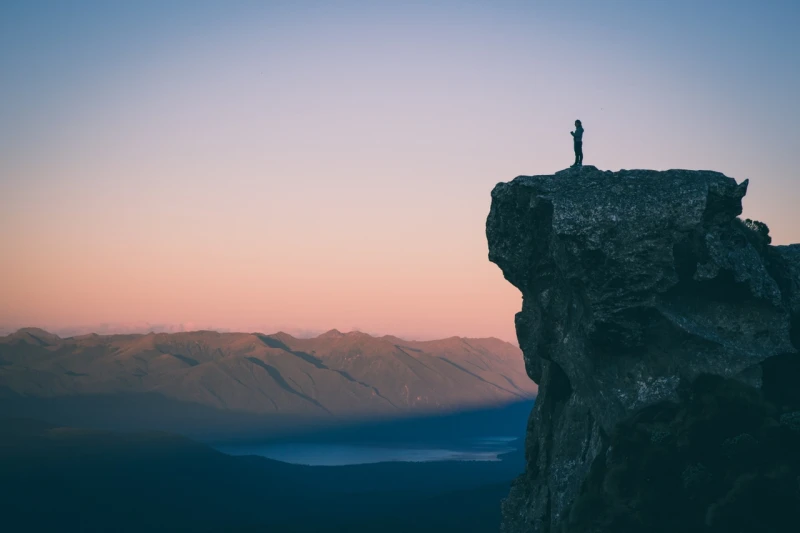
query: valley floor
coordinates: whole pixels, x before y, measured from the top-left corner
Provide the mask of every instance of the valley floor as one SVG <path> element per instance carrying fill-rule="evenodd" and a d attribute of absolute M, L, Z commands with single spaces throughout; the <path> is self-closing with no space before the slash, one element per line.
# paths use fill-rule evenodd
<path fill-rule="evenodd" d="M 507 496 L 511 480 L 521 472 L 524 464 L 520 443 L 512 443 L 513 452 L 500 455 L 497 461 L 386 462 L 332 467 L 295 465 L 250 455 L 232 456 L 188 438 L 161 432 L 122 433 L 57 427 L 43 422 L 16 419 L 2 421 L 0 428 L 0 507 L 5 531 L 122 532 L 163 531 L 204 532 L 406 532 L 491 532 L 499 529 L 501 499 Z M 390 426 L 370 433 L 387 443 L 393 430 Z M 336 441 L 333 435 L 319 439 Z"/>

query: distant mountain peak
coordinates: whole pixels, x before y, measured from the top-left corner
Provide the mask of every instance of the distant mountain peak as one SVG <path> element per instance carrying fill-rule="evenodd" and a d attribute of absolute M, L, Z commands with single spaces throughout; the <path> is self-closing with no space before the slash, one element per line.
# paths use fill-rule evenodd
<path fill-rule="evenodd" d="M 14 334 L 31 334 L 44 336 L 48 336 L 59 337 L 41 328 L 37 327 L 24 327 L 17 330 Z"/>
<path fill-rule="evenodd" d="M 60 343 L 62 339 L 58 336 L 40 328 L 32 327 L 26 327 L 18 330 L 14 333 L 8 336 L 8 340 L 43 346 L 51 346 Z"/>
<path fill-rule="evenodd" d="M 330 339 L 350 337 L 364 337 L 375 338 L 370 335 L 356 330 L 346 332 L 342 332 L 334 328 L 318 336 L 317 338 L 322 339 Z"/>

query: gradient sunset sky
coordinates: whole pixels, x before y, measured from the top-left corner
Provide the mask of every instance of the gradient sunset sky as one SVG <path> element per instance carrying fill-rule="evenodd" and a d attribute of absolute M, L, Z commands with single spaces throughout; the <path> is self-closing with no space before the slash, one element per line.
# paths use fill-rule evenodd
<path fill-rule="evenodd" d="M 513 315 L 521 306 L 520 295 L 488 260 L 484 226 L 493 185 L 521 174 L 551 173 L 572 163 L 571 128 L 576 117 L 583 121 L 585 162 L 602 168 L 712 169 L 751 183 L 743 215 L 769 223 L 775 244 L 799 242 L 800 2 L 711 0 L 339 2 L 2 1 L 0 13 L 0 327 L 38 326 L 53 329 L 85 325 L 182 324 L 186 327 L 260 331 L 350 329 L 415 338 L 491 335 L 514 342 Z"/>

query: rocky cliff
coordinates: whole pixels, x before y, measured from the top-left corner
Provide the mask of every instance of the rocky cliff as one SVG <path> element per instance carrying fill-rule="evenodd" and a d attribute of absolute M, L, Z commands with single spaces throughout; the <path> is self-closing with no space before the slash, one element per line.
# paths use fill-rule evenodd
<path fill-rule="evenodd" d="M 800 483 L 800 355 L 800 245 L 771 246 L 766 224 L 738 218 L 747 186 L 717 172 L 629 170 L 610 172 L 589 166 L 541 176 L 522 176 L 494 188 L 486 227 L 490 259 L 523 294 L 522 310 L 516 316 L 517 333 L 529 376 L 539 385 L 539 395 L 530 419 L 526 445 L 527 471 L 515 482 L 503 508 L 504 532 L 604 531 L 738 531 L 773 530 L 798 519 Z"/>

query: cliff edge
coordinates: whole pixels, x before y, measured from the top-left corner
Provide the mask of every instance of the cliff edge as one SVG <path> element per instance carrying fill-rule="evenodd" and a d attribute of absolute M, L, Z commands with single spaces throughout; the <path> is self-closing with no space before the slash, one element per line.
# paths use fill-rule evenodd
<path fill-rule="evenodd" d="M 796 391 L 800 370 L 800 245 L 771 246 L 766 224 L 738 219 L 748 184 L 711 171 L 601 170 L 588 166 L 541 176 L 522 176 L 494 188 L 486 229 L 490 260 L 500 266 L 506 279 L 523 293 L 522 311 L 516 315 L 516 328 L 528 375 L 539 385 L 539 395 L 530 419 L 526 445 L 527 469 L 515 482 L 503 506 L 503 529 L 506 533 L 572 531 L 748 531 L 748 522 L 763 527 L 800 519 L 800 395 Z"/>

